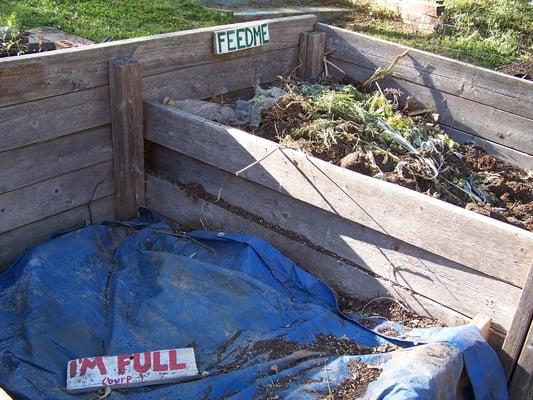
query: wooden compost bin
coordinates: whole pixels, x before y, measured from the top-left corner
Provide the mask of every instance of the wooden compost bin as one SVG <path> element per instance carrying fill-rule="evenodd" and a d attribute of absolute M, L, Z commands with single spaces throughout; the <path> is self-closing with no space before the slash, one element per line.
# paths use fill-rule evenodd
<path fill-rule="evenodd" d="M 165 95 L 175 99 L 202 98 L 242 91 L 294 72 L 310 77 L 321 72 L 324 56 L 358 82 L 367 78 L 379 67 L 387 67 L 406 47 L 321 24 L 312 15 L 269 20 L 270 44 L 221 56 L 213 53 L 213 33 L 221 26 L 12 58 L 0 59 L 0 265 L 7 265 L 22 251 L 65 229 L 109 219 L 134 217 L 138 205 L 146 205 L 170 220 L 191 227 L 244 232 L 259 235 L 333 287 L 340 295 L 360 298 L 393 295 L 420 314 L 437 318 L 450 325 L 464 324 L 480 312 L 492 319 L 491 340 L 508 372 L 512 398 L 526 398 L 532 385 L 533 363 L 533 275 L 529 270 L 533 259 L 533 234 L 402 187 L 358 174 L 239 130 L 224 126 L 162 104 Z M 424 52 L 411 49 L 381 86 L 398 87 L 441 115 L 441 126 L 458 140 L 475 142 L 492 153 L 527 169 L 533 169 L 533 83 Z M 328 73 L 340 73 L 328 64 Z"/>

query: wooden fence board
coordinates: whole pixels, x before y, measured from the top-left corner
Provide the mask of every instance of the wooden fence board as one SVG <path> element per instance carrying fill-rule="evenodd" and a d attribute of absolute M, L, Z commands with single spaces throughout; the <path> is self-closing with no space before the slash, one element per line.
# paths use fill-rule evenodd
<path fill-rule="evenodd" d="M 110 123 L 109 88 L 107 86 L 31 102 L 0 108 L 0 152 L 35 143 L 41 142 L 80 131 L 104 125 Z M 4 98 L 1 94 L 0 99 Z"/>
<path fill-rule="evenodd" d="M 397 78 L 387 78 L 379 82 L 381 88 L 399 88 L 406 95 L 410 94 L 426 106 L 439 114 L 439 123 L 473 134 L 503 145 L 533 155 L 533 120 L 503 111 L 431 88 Z M 339 67 L 349 76 L 358 81 L 365 81 L 375 70 L 338 59 L 332 58 L 332 62 Z M 334 74 L 338 73 L 334 68 L 330 68 Z"/>
<path fill-rule="evenodd" d="M 506 338 L 503 344 L 503 350 L 506 356 L 503 362 L 504 367 L 507 373 L 508 378 L 510 378 L 517 362 L 519 360 L 520 354 L 527 339 L 528 333 L 533 321 L 533 267 L 529 273 L 522 292 L 509 330 L 510 334 Z"/>
<path fill-rule="evenodd" d="M 509 397 L 513 400 L 531 400 L 531 395 L 533 392 L 533 325 L 531 325 L 528 336 L 521 353 L 516 366 L 514 372 L 509 388 Z"/>
<path fill-rule="evenodd" d="M 297 66 L 298 54 L 298 47 L 257 54 L 247 58 L 242 58 L 210 64 L 205 64 L 160 74 L 143 79 L 143 94 L 145 99 L 154 99 L 161 100 L 167 96 L 177 100 L 189 98 L 204 98 L 219 95 L 254 86 L 258 83 L 270 82 L 276 79 L 278 75 L 287 75 Z"/>
<path fill-rule="evenodd" d="M 308 15 L 280 19 L 264 20 L 269 24 L 270 42 L 268 46 L 260 47 L 232 54 L 217 56 L 213 54 L 212 31 L 226 28 L 220 26 L 119 41 L 92 45 L 85 47 L 0 59 L 0 107 L 42 98 L 108 85 L 108 61 L 115 58 L 126 57 L 133 57 L 143 64 L 143 76 L 149 76 L 177 69 L 181 67 L 214 62 L 247 56 L 273 50 L 298 46 L 300 32 L 313 30 L 316 20 L 315 16 Z"/>
<path fill-rule="evenodd" d="M 413 245 L 514 285 L 521 287 L 525 281 L 533 255 L 533 234 L 529 232 L 469 211 L 391 183 L 385 182 L 347 170 L 291 149 L 274 150 L 279 146 L 272 142 L 236 129 L 224 126 L 164 105 L 145 102 L 145 138 L 222 169 L 233 173 L 270 154 L 262 162 L 243 172 L 243 177 L 321 208 L 390 236 L 399 238 Z"/>
<path fill-rule="evenodd" d="M 0 266 L 5 266 L 16 259 L 24 251 L 31 247 L 39 244 L 43 242 L 53 235 L 65 230 L 86 225 L 88 223 L 99 223 L 105 220 L 112 220 L 114 217 L 112 196 L 108 196 L 103 198 L 96 200 L 90 204 L 85 204 L 75 208 L 68 210 L 62 212 L 2 234 L 0 234 Z"/>
<path fill-rule="evenodd" d="M 210 229 L 232 232 L 240 232 L 256 235 L 270 242 L 295 262 L 330 285 L 339 295 L 362 299 L 375 297 L 390 294 L 400 299 L 418 314 L 432 317 L 452 326 L 466 323 L 470 319 L 433 301 L 396 285 L 392 285 L 388 282 L 367 274 L 359 269 L 347 265 L 308 247 L 217 206 L 200 200 L 192 200 L 176 186 L 147 174 L 147 205 L 154 210 L 175 221 L 188 227 L 202 229 L 202 222 Z"/>
<path fill-rule="evenodd" d="M 144 206 L 145 189 L 144 180 L 144 150 L 143 127 L 143 98 L 141 76 L 141 65 L 133 59 L 122 59 L 110 61 L 110 81 L 113 151 L 114 188 L 115 192 L 115 213 L 118 219 L 125 220 L 137 217 L 137 210 L 139 206 Z"/>
<path fill-rule="evenodd" d="M 371 272 L 432 299 L 437 302 L 470 317 L 480 313 L 492 317 L 493 327 L 505 332 L 509 326 L 521 293 L 519 288 L 497 280 L 398 240 L 382 234 L 285 195 L 158 145 L 150 145 L 148 149 L 147 165 L 162 176 L 168 176 L 183 183 L 197 182 L 209 193 L 258 216 L 266 222 L 303 236 L 315 245 L 325 249 Z"/>
<path fill-rule="evenodd" d="M 45 180 L 112 159 L 111 134 L 109 125 L 55 139 L 8 151 L 0 155 L 0 194 Z"/>
<path fill-rule="evenodd" d="M 533 119 L 533 108 L 531 102 L 533 91 L 533 82 L 521 79 L 452 59 L 416 49 L 409 48 L 409 54 L 400 61 L 394 70 L 402 79 L 435 89 L 501 110 L 527 118 Z M 387 67 L 395 57 L 403 53 L 408 47 L 373 37 L 343 29 L 319 23 L 316 29 L 327 33 L 327 45 L 329 50 L 334 50 L 333 57 L 375 70 L 378 66 Z"/>
<path fill-rule="evenodd" d="M 113 193 L 112 174 L 112 163 L 109 161 L 31 185 L 0 195 L 0 234 L 33 222 L 89 202 L 109 195 Z"/>

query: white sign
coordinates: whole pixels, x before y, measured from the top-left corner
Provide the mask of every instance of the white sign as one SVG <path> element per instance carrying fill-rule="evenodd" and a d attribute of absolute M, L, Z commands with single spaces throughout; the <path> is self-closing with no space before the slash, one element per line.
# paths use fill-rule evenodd
<path fill-rule="evenodd" d="M 250 25 L 242 26 L 220 31 L 214 31 L 214 48 L 216 54 L 223 54 L 242 50 L 267 45 L 269 42 L 269 28 L 267 23 L 255 23 Z"/>
<path fill-rule="evenodd" d="M 178 382 L 198 375 L 197 367 L 193 348 L 184 348 L 144 352 L 132 354 L 123 354 L 115 356 L 102 356 L 77 359 L 69 361 L 67 371 L 67 392 L 72 393 L 84 392 L 107 387 L 114 388 L 121 388 Z"/>

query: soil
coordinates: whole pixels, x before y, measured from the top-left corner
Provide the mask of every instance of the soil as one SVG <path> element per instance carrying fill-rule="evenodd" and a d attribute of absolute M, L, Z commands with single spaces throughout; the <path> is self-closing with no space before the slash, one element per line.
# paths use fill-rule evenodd
<path fill-rule="evenodd" d="M 316 335 L 316 341 L 311 343 L 299 343 L 279 337 L 266 340 L 260 340 L 255 342 L 249 347 L 240 348 L 232 351 L 235 355 L 232 358 L 235 362 L 219 367 L 218 365 L 223 359 L 224 354 L 240 334 L 240 331 L 230 338 L 217 349 L 215 353 L 218 361 L 215 365 L 211 365 L 208 369 L 213 369 L 220 373 L 224 373 L 239 369 L 243 365 L 259 357 L 267 361 L 278 360 L 288 365 L 283 365 L 283 369 L 288 368 L 291 364 L 290 359 L 280 360 L 286 357 L 297 355 L 304 351 L 309 353 L 307 356 L 294 359 L 295 362 L 307 357 L 328 357 L 346 355 L 355 355 L 384 353 L 396 350 L 398 347 L 392 344 L 382 345 L 375 347 L 363 346 L 346 338 L 340 338 L 330 335 Z M 276 365 L 271 372 L 276 373 L 279 371 Z"/>
<path fill-rule="evenodd" d="M 364 316 L 377 316 L 382 317 L 390 321 L 398 323 L 410 328 L 417 328 L 440 327 L 445 326 L 437 320 L 420 316 L 409 310 L 393 299 L 384 297 L 382 298 L 364 300 L 348 299 L 344 298 L 340 299 L 340 307 L 342 312 L 349 313 L 360 313 Z M 368 320 L 368 328 L 372 329 L 376 325 L 373 320 Z M 383 332 L 381 333 L 396 335 L 396 331 L 390 332 Z"/>
<path fill-rule="evenodd" d="M 290 98 L 282 97 L 271 107 L 263 111 L 260 128 L 246 127 L 251 133 L 302 151 L 324 160 L 354 171 L 371 176 L 376 174 L 376 164 L 382 172 L 384 180 L 424 193 L 464 208 L 502 221 L 533 232 L 533 175 L 506 162 L 495 158 L 485 152 L 482 148 L 471 145 L 460 145 L 455 152 L 446 154 L 446 163 L 461 173 L 462 177 L 477 176 L 482 178 L 484 188 L 488 193 L 485 203 L 474 203 L 461 189 L 451 186 L 445 191 L 437 181 L 424 179 L 425 171 L 416 172 L 417 159 L 412 155 L 399 152 L 395 154 L 403 162 L 411 166 L 411 171 L 400 173 L 394 170 L 394 164 L 388 156 L 375 155 L 375 165 L 370 165 L 365 159 L 365 154 L 355 150 L 352 144 L 340 141 L 333 146 L 327 147 L 321 142 L 305 140 L 293 140 L 288 133 L 310 124 L 309 113 L 304 110 L 302 104 L 294 101 Z M 412 117 L 418 113 L 408 104 L 398 109 L 417 122 L 428 118 L 428 112 Z M 357 134 L 358 127 L 354 124 L 343 127 L 347 134 Z M 393 148 L 390 153 L 395 153 Z"/>
<path fill-rule="evenodd" d="M 532 80 L 533 82 L 533 58 L 525 61 L 520 61 L 509 64 L 498 68 L 498 71 L 517 77 L 521 79 Z"/>
<path fill-rule="evenodd" d="M 327 400 L 353 400 L 364 395 L 369 384 L 378 378 L 381 372 L 381 368 L 368 365 L 357 361 L 353 361 L 348 364 L 350 378 L 347 379 L 341 382 L 340 386 L 334 391 L 328 394 L 322 399 Z"/>

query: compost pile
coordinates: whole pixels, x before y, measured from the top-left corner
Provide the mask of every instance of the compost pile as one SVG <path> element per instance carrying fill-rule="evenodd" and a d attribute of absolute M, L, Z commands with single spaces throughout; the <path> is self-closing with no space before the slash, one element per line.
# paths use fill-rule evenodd
<path fill-rule="evenodd" d="M 410 102 L 402 106 L 399 101 L 401 93 L 393 89 L 381 90 L 367 94 L 350 85 L 317 85 L 284 83 L 283 88 L 284 94 L 278 97 L 274 103 L 262 110 L 261 121 L 256 127 L 249 123 L 247 129 L 255 134 L 275 141 L 287 147 L 299 149 L 307 153 L 345 168 L 403 186 L 496 219 L 533 231 L 533 178 L 531 174 L 487 154 L 483 149 L 470 145 L 460 145 L 436 125 L 438 117 L 429 110 L 413 110 Z M 252 104 L 261 101 L 260 94 L 251 100 Z"/>

